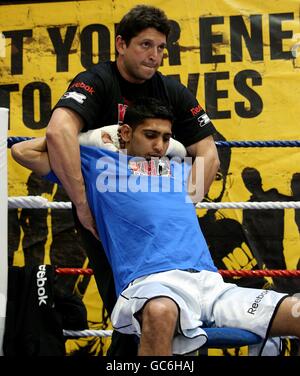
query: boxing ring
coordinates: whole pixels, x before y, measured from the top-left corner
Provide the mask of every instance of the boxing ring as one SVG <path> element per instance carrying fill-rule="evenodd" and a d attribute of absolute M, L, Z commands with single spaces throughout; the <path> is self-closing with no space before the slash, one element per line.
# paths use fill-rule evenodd
<path fill-rule="evenodd" d="M 8 209 L 18 208 L 35 209 L 71 209 L 71 202 L 51 202 L 42 197 L 36 196 L 30 196 L 8 197 L 7 186 L 7 149 L 14 143 L 29 139 L 29 137 L 7 137 L 8 121 L 8 110 L 4 108 L 0 108 L 0 229 L 1 233 L 0 240 L 0 247 L 1 251 L 0 256 L 0 355 L 3 355 L 2 347 L 5 325 L 7 290 L 8 259 L 7 256 L 8 241 L 7 236 L 7 223 Z M 254 334 L 244 330 L 231 328 L 205 328 L 208 335 L 208 341 L 205 347 L 215 348 L 234 347 L 259 344 L 263 339 Z M 213 203 L 203 202 L 197 204 L 195 208 L 208 209 L 284 209 L 289 208 L 296 209 L 300 209 L 300 201 L 276 202 L 217 202 Z M 225 277 L 298 277 L 300 276 L 300 270 L 219 270 L 220 274 Z M 216 141 L 217 147 L 300 147 L 300 141 Z M 112 334 L 112 330 L 100 330 L 70 331 L 64 330 L 64 335 L 72 338 L 94 336 L 108 337 Z M 93 269 L 63 268 L 56 268 L 56 274 L 76 274 L 93 275 Z"/>

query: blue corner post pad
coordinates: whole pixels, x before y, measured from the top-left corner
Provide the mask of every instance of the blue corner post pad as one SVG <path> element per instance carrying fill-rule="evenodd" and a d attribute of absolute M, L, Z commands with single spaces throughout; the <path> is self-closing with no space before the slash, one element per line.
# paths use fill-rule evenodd
<path fill-rule="evenodd" d="M 259 336 L 247 330 L 236 328 L 222 327 L 224 328 L 202 328 L 207 334 L 208 340 L 204 346 L 208 348 L 224 348 L 245 346 L 257 344 L 262 342 L 262 338 Z"/>

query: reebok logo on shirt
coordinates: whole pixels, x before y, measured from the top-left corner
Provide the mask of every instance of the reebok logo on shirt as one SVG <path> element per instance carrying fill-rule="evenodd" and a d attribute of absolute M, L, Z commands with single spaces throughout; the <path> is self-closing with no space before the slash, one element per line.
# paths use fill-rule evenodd
<path fill-rule="evenodd" d="M 73 99 L 79 103 L 82 104 L 86 98 L 87 97 L 83 94 L 75 92 L 66 92 L 62 97 L 61 99 Z"/>
<path fill-rule="evenodd" d="M 190 110 L 193 116 L 195 116 L 203 110 L 201 106 L 200 105 L 199 103 L 197 106 L 191 109 Z"/>
<path fill-rule="evenodd" d="M 210 121 L 210 119 L 206 113 L 203 114 L 197 118 L 198 122 L 200 126 L 201 127 L 202 127 L 209 123 Z"/>
<path fill-rule="evenodd" d="M 47 301 L 48 297 L 46 294 L 45 283 L 46 285 L 47 277 L 45 277 L 46 273 L 46 265 L 41 265 L 38 267 L 39 271 L 37 273 L 37 287 L 38 301 L 38 305 L 41 306 L 44 304 L 47 305 Z"/>
<path fill-rule="evenodd" d="M 254 315 L 256 312 L 259 306 L 259 304 L 266 294 L 268 294 L 269 291 L 267 290 L 263 290 L 255 299 L 251 306 L 247 311 L 247 313 Z"/>
<path fill-rule="evenodd" d="M 73 84 L 68 88 L 70 89 L 74 87 L 78 88 L 82 88 L 83 89 L 92 95 L 93 95 L 95 91 L 93 87 L 84 83 L 85 82 L 77 82 Z"/>

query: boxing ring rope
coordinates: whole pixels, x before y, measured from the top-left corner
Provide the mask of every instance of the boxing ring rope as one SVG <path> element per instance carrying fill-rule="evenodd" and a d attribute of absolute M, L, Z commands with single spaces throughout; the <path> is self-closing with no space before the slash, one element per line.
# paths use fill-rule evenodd
<path fill-rule="evenodd" d="M 113 330 L 92 330 L 90 329 L 78 331 L 74 330 L 65 330 L 64 328 L 63 333 L 63 335 L 66 337 L 79 338 L 89 337 L 93 336 L 98 337 L 111 337 Z"/>
<path fill-rule="evenodd" d="M 210 202 L 200 202 L 196 204 L 196 208 L 203 209 L 269 209 L 283 209 L 287 208 L 300 209 L 300 201 L 277 201 L 279 202 L 267 201 L 264 202 L 218 202 L 214 203 Z M 12 196 L 8 198 L 8 208 L 11 209 L 21 208 L 32 209 L 71 209 L 71 202 L 52 202 L 40 196 L 18 196 L 14 197 Z"/>
<path fill-rule="evenodd" d="M 256 147 L 299 147 L 300 145 L 300 140 L 275 140 L 261 141 L 257 140 L 259 141 L 215 141 L 216 146 L 219 147 L 240 147 L 244 148 L 251 147 L 251 148 Z M 35 137 L 24 137 L 20 136 L 18 137 L 8 137 L 7 140 L 7 147 L 10 148 L 15 143 L 16 143 L 32 139 Z"/>
<path fill-rule="evenodd" d="M 34 138 L 32 137 L 7 137 L 8 109 L 0 109 L 0 126 L 2 123 L 6 125 L 0 128 L 0 163 L 4 161 L 5 166 L 0 165 L 0 180 L 1 184 L 0 188 L 0 216 L 4 222 L 5 236 L 0 238 L 0 243 L 1 249 L 7 249 L 7 209 L 23 208 L 30 209 L 71 209 L 71 202 L 51 202 L 44 198 L 39 196 L 29 196 L 7 197 L 7 172 L 6 147 L 10 148 L 15 143 Z M 289 208 L 296 209 L 300 209 L 300 201 L 276 202 L 221 202 L 215 203 L 201 202 L 196 204 L 196 208 L 203 209 L 283 209 Z M 217 270 L 224 277 L 300 277 L 300 270 Z M 216 141 L 216 147 L 300 147 L 300 141 L 275 141 Z M 70 338 L 95 336 L 100 337 L 110 337 L 112 334 L 112 330 L 85 330 L 81 331 L 67 330 L 63 330 L 63 335 Z M 7 255 L 1 252 L 1 258 L 0 293 L 5 294 L 5 306 L 6 304 L 7 276 Z M 88 268 L 56 268 L 55 272 L 59 275 L 93 275 L 93 270 Z M 5 309 L 4 312 L 3 324 L 0 320 L 0 343 L 2 352 L 2 342 L 4 331 Z M 6 155 L 3 158 L 2 153 Z"/>
<path fill-rule="evenodd" d="M 218 272 L 224 277 L 229 277 L 227 278 L 234 277 L 300 277 L 300 270 L 282 270 L 276 269 L 254 270 L 229 270 L 219 269 Z M 61 268 L 57 267 L 55 271 L 57 275 L 93 275 L 93 269 L 89 268 Z"/>
<path fill-rule="evenodd" d="M 287 208 L 300 209 L 300 201 L 289 201 L 285 202 L 283 201 L 278 202 L 270 201 L 271 202 L 266 201 L 264 202 L 219 202 L 215 203 L 211 202 L 200 202 L 196 204 L 196 208 L 203 209 L 283 209 Z M 19 196 L 17 197 L 8 197 L 8 208 L 11 209 L 15 208 L 38 209 L 44 208 L 47 209 L 71 209 L 71 202 L 50 202 L 45 198 L 38 196 Z M 269 141 L 216 141 L 215 143 L 217 147 L 240 147 L 244 148 L 251 147 L 300 147 L 300 140 L 271 140 Z M 34 137 L 7 137 L 7 147 L 10 148 L 13 144 L 31 139 Z"/>

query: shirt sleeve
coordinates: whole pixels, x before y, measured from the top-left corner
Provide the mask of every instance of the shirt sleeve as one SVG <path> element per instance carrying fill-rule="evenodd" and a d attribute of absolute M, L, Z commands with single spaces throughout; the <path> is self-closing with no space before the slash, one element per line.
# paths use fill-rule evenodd
<path fill-rule="evenodd" d="M 215 129 L 208 115 L 191 92 L 187 88 L 174 78 L 168 77 L 164 77 L 175 118 L 173 129 L 174 138 L 182 143 L 186 147 L 195 143 L 214 133 Z"/>
<path fill-rule="evenodd" d="M 53 110 L 60 107 L 65 107 L 73 110 L 81 116 L 85 124 L 85 130 L 94 128 L 99 126 L 100 111 L 104 111 L 103 107 L 104 89 L 104 84 L 101 78 L 93 72 L 86 71 L 78 74 L 73 80 L 66 91 L 58 101 Z"/>

